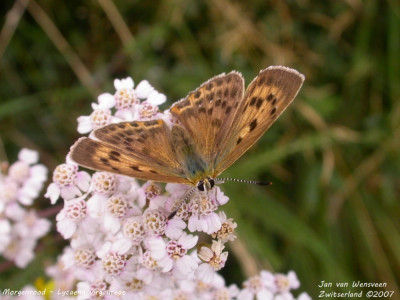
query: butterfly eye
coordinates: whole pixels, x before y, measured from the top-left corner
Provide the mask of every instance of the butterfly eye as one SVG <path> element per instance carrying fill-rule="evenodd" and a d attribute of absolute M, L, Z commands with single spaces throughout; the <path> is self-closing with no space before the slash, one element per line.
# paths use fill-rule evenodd
<path fill-rule="evenodd" d="M 214 179 L 212 178 L 207 178 L 212 189 L 214 187 L 215 183 Z"/>
<path fill-rule="evenodd" d="M 209 177 L 205 178 L 205 179 L 198 182 L 197 187 L 200 191 L 210 190 L 214 187 L 215 183 L 214 179 Z"/>
<path fill-rule="evenodd" d="M 198 182 L 197 187 L 199 190 L 200 191 L 204 191 L 205 190 L 204 185 L 204 180 L 202 180 Z"/>

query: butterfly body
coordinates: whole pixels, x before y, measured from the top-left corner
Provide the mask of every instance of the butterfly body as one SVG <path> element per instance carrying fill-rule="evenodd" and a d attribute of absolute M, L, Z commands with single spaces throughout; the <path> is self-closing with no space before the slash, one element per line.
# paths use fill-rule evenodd
<path fill-rule="evenodd" d="M 93 138 L 80 138 L 71 149 L 70 156 L 72 160 L 83 166 L 91 169 L 111 172 L 146 180 L 191 184 L 201 189 L 210 189 L 214 184 L 214 179 L 233 163 L 255 143 L 294 99 L 304 80 L 304 76 L 295 70 L 284 67 L 276 66 L 263 69 L 244 92 L 244 78 L 236 71 L 213 77 L 183 99 L 175 103 L 170 110 L 172 116 L 178 121 L 178 125 L 168 126 L 163 120 L 137 121 L 111 124 L 94 131 Z"/>
<path fill-rule="evenodd" d="M 178 126 L 173 126 L 171 130 L 172 136 L 173 149 L 175 150 L 176 157 L 178 158 L 182 167 L 182 171 L 185 175 L 186 178 L 190 179 L 191 183 L 195 184 L 203 178 L 209 172 L 207 163 L 205 159 L 201 156 L 201 152 L 198 148 L 192 141 L 186 132 L 182 127 Z"/>

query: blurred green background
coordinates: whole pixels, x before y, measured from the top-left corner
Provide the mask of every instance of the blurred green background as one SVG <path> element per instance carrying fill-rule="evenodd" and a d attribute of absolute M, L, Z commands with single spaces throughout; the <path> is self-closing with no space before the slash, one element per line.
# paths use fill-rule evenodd
<path fill-rule="evenodd" d="M 287 1 L 240 1 L 218 0 L 196 1 L 171 0 L 125 1 L 38 1 L 18 0 L 1 2 L 0 82 L 0 160 L 15 161 L 19 148 L 26 147 L 38 150 L 43 163 L 52 171 L 56 165 L 62 163 L 70 147 L 77 138 L 77 117 L 91 113 L 90 104 L 100 92 L 114 92 L 113 79 L 130 76 L 137 82 L 145 78 L 170 100 L 165 108 L 214 75 L 232 70 L 241 71 L 248 84 L 262 68 L 277 64 L 295 68 L 306 75 L 306 81 L 296 100 L 260 141 L 223 175 L 231 177 L 274 181 L 272 187 L 264 187 L 227 183 L 222 187 L 231 200 L 224 209 L 238 224 L 239 239 L 230 246 L 231 253 L 224 274 L 228 282 L 240 283 L 244 278 L 262 268 L 284 273 L 294 269 L 302 283 L 301 290 L 317 298 L 321 280 L 335 282 L 365 281 L 370 282 L 384 282 L 399 295 L 400 261 L 400 68 L 400 5 L 398 1 L 313 1 L 309 0 Z M 42 274 L 43 265 L 52 262 L 63 247 L 62 241 L 45 237 L 39 258 L 24 271 L 9 267 L 0 276 L 2 287 L 21 287 Z M 45 209 L 49 202 L 43 198 L 38 206 Z"/>

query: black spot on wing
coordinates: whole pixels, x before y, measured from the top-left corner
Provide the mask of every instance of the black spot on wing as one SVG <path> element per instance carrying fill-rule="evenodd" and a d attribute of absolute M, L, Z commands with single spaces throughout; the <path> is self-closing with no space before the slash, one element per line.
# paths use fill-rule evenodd
<path fill-rule="evenodd" d="M 144 122 L 144 124 L 146 127 L 150 127 L 155 125 L 159 123 L 158 122 L 157 120 L 152 120 Z"/>
<path fill-rule="evenodd" d="M 265 83 L 265 79 L 267 79 L 263 76 L 261 76 L 258 80 L 257 85 L 260 86 L 264 85 Z"/>
<path fill-rule="evenodd" d="M 212 120 L 212 126 L 216 127 L 220 127 L 221 125 L 221 120 L 217 119 L 213 119 L 215 120 Z"/>
<path fill-rule="evenodd" d="M 108 160 L 108 159 L 102 157 L 101 159 L 100 157 L 100 160 L 103 164 L 108 165 L 110 164 Z"/>
<path fill-rule="evenodd" d="M 275 114 L 275 113 L 277 109 L 276 107 L 272 107 L 274 108 L 272 109 L 270 114 L 272 115 Z"/>
<path fill-rule="evenodd" d="M 224 93 L 224 97 L 227 98 L 229 94 L 229 88 L 225 88 Z"/>
<path fill-rule="evenodd" d="M 185 100 L 183 101 L 182 101 L 176 104 L 176 107 L 180 110 L 190 105 L 190 102 Z M 138 124 L 134 123 L 132 123 L 137 125 L 133 127 L 138 127 Z"/>
<path fill-rule="evenodd" d="M 256 106 L 258 110 L 261 106 L 263 102 L 263 99 L 262 98 L 258 98 L 256 105 Z"/>
<path fill-rule="evenodd" d="M 252 131 L 257 127 L 257 119 L 254 119 L 250 124 L 249 127 L 251 132 Z"/>
<path fill-rule="evenodd" d="M 118 157 L 112 156 L 110 154 L 109 159 L 111 160 L 120 162 L 120 159 Z"/>
<path fill-rule="evenodd" d="M 231 91 L 230 93 L 230 97 L 233 97 L 231 98 L 235 97 L 238 92 L 238 90 L 237 86 L 234 86 Z"/>
<path fill-rule="evenodd" d="M 215 95 L 215 94 L 216 93 L 212 92 L 208 94 L 207 94 L 206 98 L 209 102 L 214 99 Z"/>

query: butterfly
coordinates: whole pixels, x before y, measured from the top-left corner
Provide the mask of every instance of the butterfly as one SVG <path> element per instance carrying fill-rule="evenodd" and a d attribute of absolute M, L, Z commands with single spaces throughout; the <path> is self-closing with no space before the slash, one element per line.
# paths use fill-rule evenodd
<path fill-rule="evenodd" d="M 210 79 L 191 92 L 183 99 L 173 104 L 170 110 L 171 116 L 178 121 L 176 125 L 170 126 L 162 119 L 143 121 L 122 122 L 105 126 L 94 131 L 93 138 L 84 137 L 79 139 L 71 148 L 69 155 L 71 159 L 80 165 L 90 169 L 111 172 L 141 179 L 163 182 L 189 184 L 202 191 L 211 189 L 220 174 L 231 165 L 259 140 L 264 133 L 295 98 L 304 80 L 304 75 L 293 69 L 280 66 L 272 66 L 260 71 L 245 91 L 243 77 L 239 72 L 233 71 L 227 74 L 223 73 Z"/>

